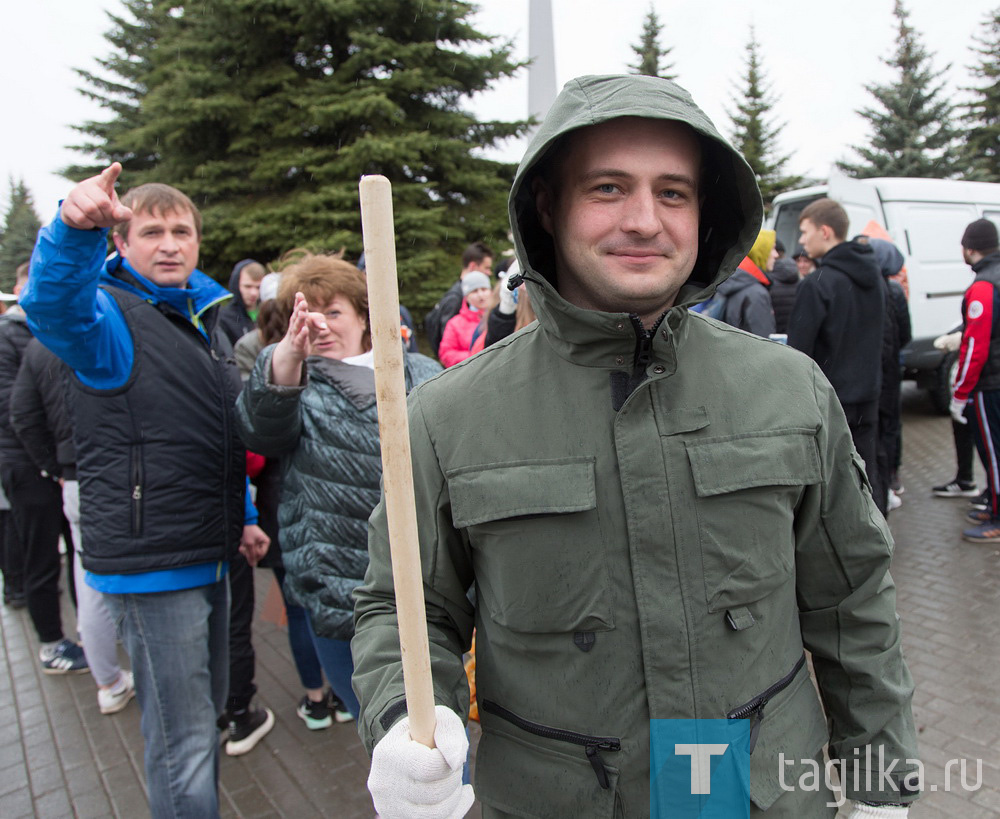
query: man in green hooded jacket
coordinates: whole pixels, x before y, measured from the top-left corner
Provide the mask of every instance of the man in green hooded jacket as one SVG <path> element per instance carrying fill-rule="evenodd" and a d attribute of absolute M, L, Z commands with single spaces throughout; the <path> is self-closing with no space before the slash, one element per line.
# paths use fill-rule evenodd
<path fill-rule="evenodd" d="M 510 211 L 518 258 L 539 321 L 425 383 L 409 395 L 410 432 L 437 720 L 434 751 L 418 745 L 408 735 L 384 504 L 370 518 L 369 573 L 356 593 L 355 686 L 363 709 L 358 729 L 373 758 L 369 787 L 381 816 L 461 817 L 473 802 L 472 788 L 460 784 L 469 693 L 460 657 L 477 629 L 477 691 L 482 731 L 474 787 L 486 817 L 624 817 L 683 814 L 650 797 L 651 720 L 721 720 L 750 728 L 740 763 L 749 816 L 814 817 L 835 815 L 830 792 L 808 778 L 828 742 L 830 758 L 846 764 L 845 792 L 856 816 L 902 817 L 917 793 L 911 678 L 901 656 L 889 533 L 875 505 L 836 396 L 818 368 L 801 353 L 689 312 L 733 272 L 758 235 L 763 210 L 754 174 L 681 87 L 658 77 L 581 77 L 564 88 L 527 151 L 511 190 Z M 820 697 L 804 665 L 810 652 Z"/>

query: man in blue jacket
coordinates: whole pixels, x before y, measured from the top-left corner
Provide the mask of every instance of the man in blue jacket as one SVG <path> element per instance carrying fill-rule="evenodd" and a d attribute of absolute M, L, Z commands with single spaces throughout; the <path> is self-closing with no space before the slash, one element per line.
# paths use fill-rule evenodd
<path fill-rule="evenodd" d="M 178 190 L 161 184 L 142 185 L 119 200 L 114 186 L 122 167 L 116 162 L 99 175 L 77 184 L 61 205 L 58 216 L 40 234 L 32 259 L 32 280 L 21 299 L 33 333 L 76 372 L 70 398 L 80 486 L 83 559 L 87 582 L 102 592 L 132 660 L 145 744 L 145 768 L 153 817 L 209 817 L 218 815 L 216 719 L 224 707 L 228 681 L 228 560 L 237 544 L 252 565 L 265 551 L 269 542 L 245 493 L 245 454 L 233 427 L 232 408 L 241 385 L 228 341 L 216 328 L 218 307 L 232 295 L 197 269 L 202 220 L 191 200 Z M 105 262 L 109 227 L 119 252 Z"/>

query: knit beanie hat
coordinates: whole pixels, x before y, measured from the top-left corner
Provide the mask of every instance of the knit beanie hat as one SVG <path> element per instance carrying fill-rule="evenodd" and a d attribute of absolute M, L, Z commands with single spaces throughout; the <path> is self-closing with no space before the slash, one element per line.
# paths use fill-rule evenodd
<path fill-rule="evenodd" d="M 982 251 L 996 249 L 999 243 L 997 226 L 990 220 L 983 218 L 971 222 L 964 232 L 961 242 L 962 247 L 968 250 Z"/>
<path fill-rule="evenodd" d="M 466 297 L 475 290 L 484 288 L 491 289 L 491 284 L 489 279 L 484 273 L 477 271 L 473 271 L 461 279 L 461 287 L 463 298 Z"/>
<path fill-rule="evenodd" d="M 776 238 L 776 234 L 774 230 L 761 230 L 755 242 L 747 255 L 754 264 L 762 271 L 766 271 L 768 259 L 772 250 L 775 246 Z"/>

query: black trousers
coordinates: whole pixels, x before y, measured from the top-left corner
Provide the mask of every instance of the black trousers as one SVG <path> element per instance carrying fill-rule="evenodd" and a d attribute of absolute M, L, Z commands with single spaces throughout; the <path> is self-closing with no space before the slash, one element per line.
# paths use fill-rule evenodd
<path fill-rule="evenodd" d="M 877 466 L 878 462 L 878 399 L 869 402 L 842 404 L 848 423 L 855 447 L 865 464 L 865 469 L 876 505 L 882 513 L 886 513 L 888 497 L 888 486 L 883 486 Z"/>
<path fill-rule="evenodd" d="M 41 642 L 54 642 L 63 639 L 61 623 L 58 581 L 61 566 L 58 543 L 63 521 L 61 488 L 57 482 L 41 476 L 36 467 L 19 464 L 3 464 L 0 469 L 4 490 L 10 502 L 15 529 L 23 551 L 23 583 L 28 612 Z"/>
<path fill-rule="evenodd" d="M 0 572 L 3 576 L 5 597 L 22 597 L 24 592 L 23 567 L 23 553 L 13 520 L 13 516 L 10 510 L 1 510 L 0 515 Z"/>
<path fill-rule="evenodd" d="M 887 515 L 888 493 L 892 478 L 900 462 L 901 430 L 901 398 L 900 381 L 896 373 L 888 375 L 883 372 L 883 384 L 878 406 L 877 420 L 878 424 L 877 437 L 877 469 L 880 491 L 884 491 L 886 508 L 882 509 L 883 515 Z"/>
<path fill-rule="evenodd" d="M 255 602 L 254 585 L 254 570 L 238 552 L 229 562 L 230 590 L 231 598 L 229 644 L 230 673 L 227 709 L 231 713 L 246 709 L 257 690 L 254 682 L 255 670 L 255 654 L 252 642 L 252 623 Z"/>
<path fill-rule="evenodd" d="M 991 509 L 994 520 L 1000 520 L 1000 464 L 1000 390 L 974 393 L 972 397 L 976 434 L 976 444 L 985 467 L 991 496 Z M 966 418 L 971 413 L 967 409 Z"/>
<path fill-rule="evenodd" d="M 967 408 L 965 415 L 967 419 L 972 419 L 971 423 L 961 424 L 952 420 L 953 433 L 957 462 L 957 480 L 966 483 L 972 483 L 974 479 L 973 453 L 975 449 L 976 433 L 975 429 L 976 425 L 971 408 Z"/>

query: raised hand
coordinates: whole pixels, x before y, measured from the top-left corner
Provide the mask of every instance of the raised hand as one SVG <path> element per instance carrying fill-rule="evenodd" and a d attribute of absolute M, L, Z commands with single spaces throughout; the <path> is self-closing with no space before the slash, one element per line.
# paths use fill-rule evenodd
<path fill-rule="evenodd" d="M 305 298 L 301 292 L 297 292 L 286 333 L 275 349 L 272 359 L 272 380 L 274 384 L 282 386 L 297 386 L 301 381 L 302 363 L 311 353 L 313 344 L 322 332 L 326 332 L 326 322 L 322 314 L 309 311 Z"/>
<path fill-rule="evenodd" d="M 85 180 L 77 184 L 62 203 L 60 215 L 64 223 L 70 227 L 85 230 L 96 228 L 108 228 L 132 218 L 132 210 L 122 205 L 115 190 L 115 184 L 122 170 L 121 163 L 114 162 L 98 175 Z"/>

